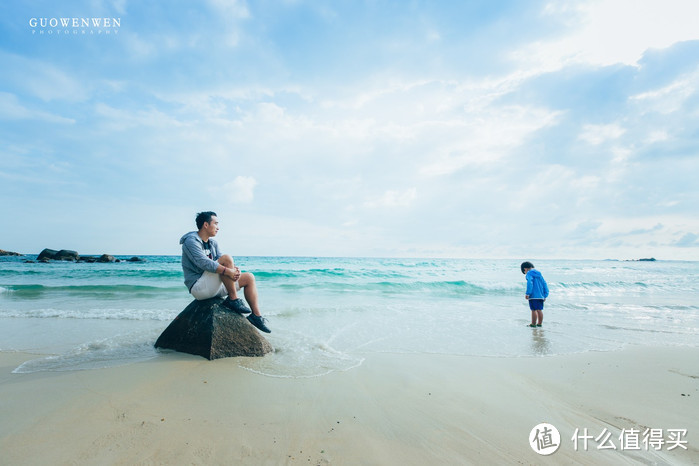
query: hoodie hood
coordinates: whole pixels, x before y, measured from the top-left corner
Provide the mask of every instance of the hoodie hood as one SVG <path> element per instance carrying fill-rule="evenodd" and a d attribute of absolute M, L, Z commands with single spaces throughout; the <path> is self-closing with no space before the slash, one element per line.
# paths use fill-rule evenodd
<path fill-rule="evenodd" d="M 539 271 L 535 269 L 532 269 L 528 271 L 527 275 L 529 275 L 533 278 L 541 278 L 542 276 L 542 275 Z"/>
<path fill-rule="evenodd" d="M 179 242 L 179 244 L 184 244 L 185 240 L 189 237 L 191 236 L 195 236 L 198 241 L 202 243 L 204 243 L 198 235 L 198 232 L 194 231 L 191 232 L 189 232 L 182 236 Z"/>

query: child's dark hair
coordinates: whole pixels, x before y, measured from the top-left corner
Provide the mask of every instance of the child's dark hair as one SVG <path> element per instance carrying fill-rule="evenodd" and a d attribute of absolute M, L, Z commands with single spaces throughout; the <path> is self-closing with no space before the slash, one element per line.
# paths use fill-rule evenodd
<path fill-rule="evenodd" d="M 525 269 L 530 268 L 528 269 L 533 269 L 534 267 L 534 265 L 530 262 L 526 261 L 522 263 L 520 267 L 523 274 L 525 273 Z"/>
<path fill-rule="evenodd" d="M 213 216 L 217 216 L 218 215 L 214 212 L 210 211 L 204 211 L 206 212 L 201 212 L 197 214 L 196 221 L 196 225 L 198 230 L 200 230 L 204 224 L 205 223 L 210 223 Z"/>

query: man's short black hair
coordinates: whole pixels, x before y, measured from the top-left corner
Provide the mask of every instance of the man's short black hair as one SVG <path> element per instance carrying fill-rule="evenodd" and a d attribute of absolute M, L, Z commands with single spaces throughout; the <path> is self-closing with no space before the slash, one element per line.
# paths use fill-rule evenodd
<path fill-rule="evenodd" d="M 201 212 L 197 214 L 196 221 L 197 229 L 199 230 L 203 227 L 204 223 L 210 223 L 213 216 L 217 216 L 216 212 L 210 211 L 204 211 L 206 212 Z"/>
<path fill-rule="evenodd" d="M 528 269 L 533 269 L 534 267 L 534 265 L 530 262 L 526 261 L 521 264 L 521 270 L 523 274 L 525 273 L 525 269 L 530 268 Z"/>

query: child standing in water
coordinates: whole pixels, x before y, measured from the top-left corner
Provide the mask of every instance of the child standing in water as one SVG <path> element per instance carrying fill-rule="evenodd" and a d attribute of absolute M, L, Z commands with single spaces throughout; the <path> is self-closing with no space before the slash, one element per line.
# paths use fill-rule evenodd
<path fill-rule="evenodd" d="M 527 286 L 524 298 L 528 300 L 532 315 L 532 319 L 530 327 L 541 327 L 543 322 L 543 314 L 544 302 L 550 293 L 546 282 L 541 273 L 535 269 L 533 264 L 527 261 L 521 264 L 521 272 L 526 275 Z"/>

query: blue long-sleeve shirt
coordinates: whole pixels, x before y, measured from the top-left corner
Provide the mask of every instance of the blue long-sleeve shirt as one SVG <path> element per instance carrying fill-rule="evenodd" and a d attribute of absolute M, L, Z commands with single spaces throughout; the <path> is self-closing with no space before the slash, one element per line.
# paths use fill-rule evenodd
<path fill-rule="evenodd" d="M 531 299 L 546 299 L 550 293 L 546 282 L 541 273 L 535 269 L 531 269 L 526 273 L 527 286 L 525 294 Z"/>

